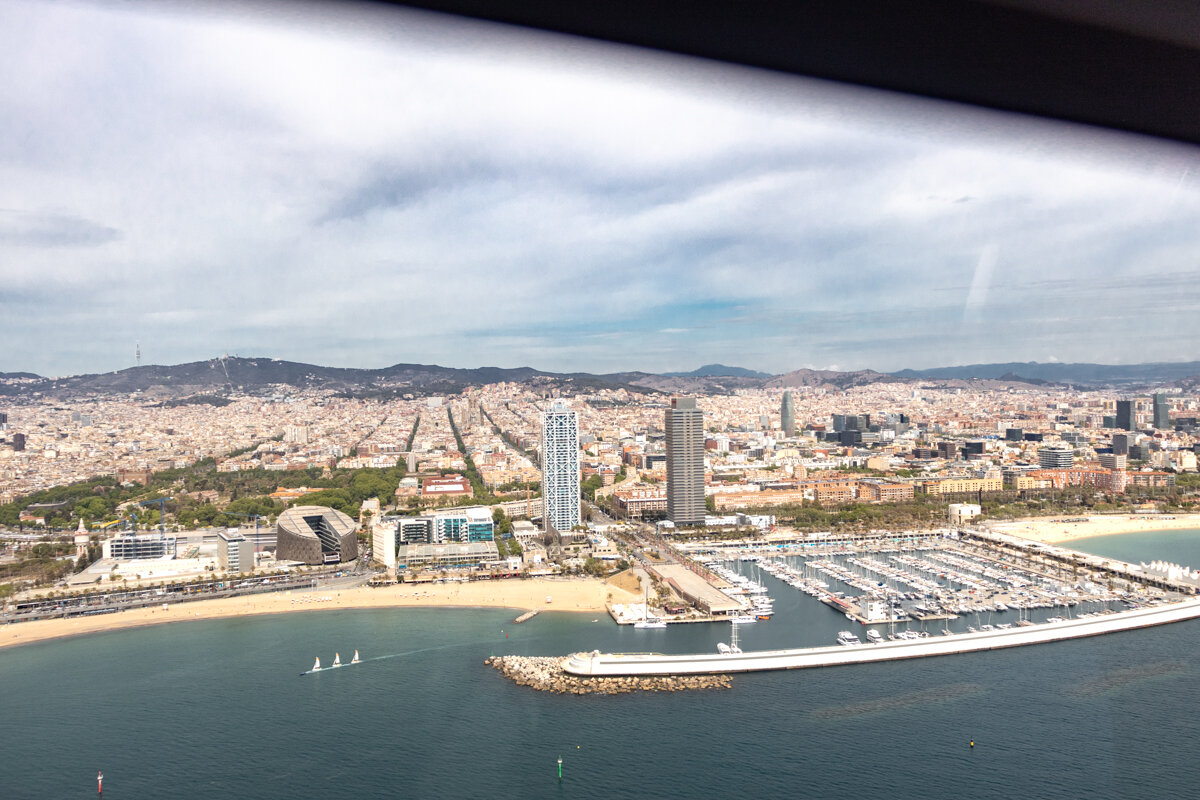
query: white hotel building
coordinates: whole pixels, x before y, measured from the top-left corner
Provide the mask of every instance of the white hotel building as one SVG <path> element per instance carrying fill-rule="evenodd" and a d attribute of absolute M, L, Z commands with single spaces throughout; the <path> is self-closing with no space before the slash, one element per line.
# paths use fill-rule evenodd
<path fill-rule="evenodd" d="M 544 524 L 547 531 L 552 528 L 559 533 L 566 534 L 581 522 L 580 503 L 580 479 L 578 413 L 557 401 L 551 408 L 542 413 L 541 445 L 542 489 L 544 508 Z"/>

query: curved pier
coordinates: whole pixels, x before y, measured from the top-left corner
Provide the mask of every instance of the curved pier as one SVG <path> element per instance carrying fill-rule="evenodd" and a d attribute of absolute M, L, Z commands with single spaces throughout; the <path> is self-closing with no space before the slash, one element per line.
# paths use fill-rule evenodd
<path fill-rule="evenodd" d="M 1166 624 L 1200 617 L 1200 600 L 1189 600 L 1103 615 L 1005 630 L 934 636 L 926 639 L 894 641 L 850 647 L 840 646 L 724 654 L 719 653 L 683 655 L 578 653 L 571 656 L 562 667 L 566 672 L 579 676 L 633 676 L 718 674 L 831 666 L 955 654 L 1051 642 Z"/>

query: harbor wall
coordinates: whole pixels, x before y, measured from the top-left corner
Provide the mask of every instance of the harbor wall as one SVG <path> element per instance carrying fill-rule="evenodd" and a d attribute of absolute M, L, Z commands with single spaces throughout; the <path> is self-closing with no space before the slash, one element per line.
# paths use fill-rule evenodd
<path fill-rule="evenodd" d="M 870 644 L 724 654 L 719 653 L 681 655 L 576 653 L 563 666 L 566 672 L 580 676 L 630 676 L 719 674 L 831 666 L 955 654 L 1059 641 L 1160 625 L 1200 617 L 1200 599 L 1180 602 L 1054 623 L 1045 623 L 1012 629 L 934 636 L 925 639 L 892 641 Z"/>

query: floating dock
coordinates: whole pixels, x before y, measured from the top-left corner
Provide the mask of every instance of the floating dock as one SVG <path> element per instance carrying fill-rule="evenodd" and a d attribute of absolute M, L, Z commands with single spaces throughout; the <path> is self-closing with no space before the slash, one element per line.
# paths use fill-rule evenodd
<path fill-rule="evenodd" d="M 563 666 L 566 672 L 579 676 L 638 676 L 719 674 L 831 666 L 965 653 L 1066 640 L 1178 622 L 1200 617 L 1200 599 L 1184 601 L 1019 628 L 971 633 L 933 636 L 925 639 L 892 641 L 850 647 L 838 645 L 826 647 L 724 654 L 719 653 L 682 655 L 576 653 Z"/>

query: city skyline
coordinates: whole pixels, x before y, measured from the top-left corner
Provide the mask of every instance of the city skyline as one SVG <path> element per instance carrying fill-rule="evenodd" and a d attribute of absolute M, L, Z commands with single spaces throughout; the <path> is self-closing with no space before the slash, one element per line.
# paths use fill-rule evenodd
<path fill-rule="evenodd" d="M 774 373 L 803 367 L 876 371 L 1013 360 L 1119 363 L 1187 360 L 1184 343 L 1195 338 L 1200 177 L 1187 146 L 884 93 L 397 9 L 311 10 L 284 18 L 272 6 L 137 7 L 13 2 L 0 9 L 0 65 L 21 78 L 0 95 L 9 135 L 0 146 L 0 330 L 8 357 L 0 369 L 59 376 L 132 367 L 138 341 L 146 363 L 180 363 L 236 352 L 357 367 L 404 363 L 532 365 L 549 370 L 664 372 L 714 360 Z"/>

